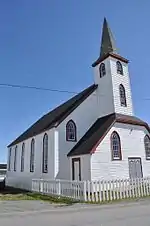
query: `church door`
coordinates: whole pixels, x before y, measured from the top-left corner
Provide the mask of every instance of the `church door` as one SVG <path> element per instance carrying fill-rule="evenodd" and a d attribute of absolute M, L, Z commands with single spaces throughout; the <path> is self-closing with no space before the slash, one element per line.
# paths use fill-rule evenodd
<path fill-rule="evenodd" d="M 142 178 L 143 176 L 142 169 L 142 165 L 141 158 L 130 158 L 128 159 L 129 165 L 129 177 L 132 179 L 138 178 Z"/>

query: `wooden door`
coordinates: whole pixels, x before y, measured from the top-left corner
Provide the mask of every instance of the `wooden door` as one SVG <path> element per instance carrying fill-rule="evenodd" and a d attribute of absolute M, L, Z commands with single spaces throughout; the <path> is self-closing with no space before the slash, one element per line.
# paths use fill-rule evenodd
<path fill-rule="evenodd" d="M 72 161 L 72 180 L 80 181 L 81 179 L 81 165 L 80 158 L 73 158 Z"/>
<path fill-rule="evenodd" d="M 128 159 L 129 163 L 129 175 L 131 179 L 140 178 L 144 177 L 143 176 L 142 169 L 142 165 L 141 158 L 130 158 Z"/>

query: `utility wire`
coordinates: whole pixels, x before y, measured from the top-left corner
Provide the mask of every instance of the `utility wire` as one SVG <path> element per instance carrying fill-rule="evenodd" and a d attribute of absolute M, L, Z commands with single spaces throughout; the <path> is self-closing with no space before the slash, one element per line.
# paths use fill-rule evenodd
<path fill-rule="evenodd" d="M 65 90 L 52 89 L 43 87 L 32 86 L 24 85 L 13 84 L 5 83 L 0 83 L 0 87 L 14 88 L 27 89 L 33 89 L 43 91 L 49 91 L 53 92 L 66 93 L 74 94 L 78 94 L 78 92 Z M 150 98 L 141 98 L 141 100 L 148 101 L 150 101 Z M 101 96 L 106 96 L 102 94 L 101 94 Z"/>
<path fill-rule="evenodd" d="M 10 84 L 4 83 L 0 83 L 0 86 L 11 88 L 15 88 L 28 89 L 32 89 L 46 91 L 59 92 L 64 93 L 68 93 L 77 94 L 77 92 L 64 90 L 53 89 L 41 87 L 32 86 L 22 85 Z"/>

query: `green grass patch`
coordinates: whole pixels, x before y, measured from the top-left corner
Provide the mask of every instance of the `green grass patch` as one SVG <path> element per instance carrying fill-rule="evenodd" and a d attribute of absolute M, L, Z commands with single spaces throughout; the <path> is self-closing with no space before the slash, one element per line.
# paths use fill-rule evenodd
<path fill-rule="evenodd" d="M 110 195 L 108 192 L 109 201 L 106 200 L 107 196 L 105 196 L 105 201 L 97 201 L 99 202 L 93 201 L 86 201 L 88 202 L 74 200 L 74 199 L 63 197 L 54 196 L 50 195 L 46 195 L 38 193 L 35 193 L 19 189 L 8 187 L 4 188 L 6 189 L 0 191 L 0 201 L 7 200 L 17 201 L 18 200 L 36 200 L 48 202 L 50 203 L 70 205 L 77 203 L 78 203 L 97 204 L 101 205 L 105 204 L 109 204 L 134 202 L 138 202 L 138 201 L 150 198 L 150 196 L 146 195 L 148 196 L 130 198 L 122 198 L 116 199 L 110 200 Z M 94 193 L 94 200 L 96 200 L 96 196 Z M 90 195 L 91 200 L 92 199 L 92 195 Z"/>
<path fill-rule="evenodd" d="M 0 191 L 0 201 L 7 200 L 13 200 L 11 201 L 20 200 L 33 200 L 46 201 L 50 203 L 65 204 L 70 205 L 77 202 L 77 201 L 74 200 L 69 198 L 63 197 L 54 196 L 46 195 L 38 193 L 29 192 L 24 190 L 18 189 L 7 187 L 5 189 Z"/>
<path fill-rule="evenodd" d="M 100 201 L 102 202 L 98 201 L 97 202 L 95 201 L 88 201 L 84 203 L 91 204 L 101 204 L 99 205 L 108 204 L 113 204 L 117 203 L 115 204 L 120 203 L 121 204 L 122 203 L 137 202 L 143 200 L 150 199 L 150 196 L 146 195 L 148 196 L 139 197 L 125 198 L 120 199 L 110 200 Z"/>

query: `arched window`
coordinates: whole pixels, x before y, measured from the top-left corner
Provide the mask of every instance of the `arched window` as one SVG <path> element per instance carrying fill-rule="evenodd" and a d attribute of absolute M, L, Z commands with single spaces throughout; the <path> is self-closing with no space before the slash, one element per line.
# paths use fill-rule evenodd
<path fill-rule="evenodd" d="M 150 160 L 150 138 L 147 134 L 144 138 L 145 151 L 146 155 L 146 159 L 149 160 Z"/>
<path fill-rule="evenodd" d="M 117 73 L 123 75 L 123 69 L 122 65 L 118 60 L 116 63 L 117 71 Z"/>
<path fill-rule="evenodd" d="M 21 172 L 25 171 L 24 170 L 24 162 L 25 148 L 25 143 L 23 143 L 22 146 L 21 159 Z"/>
<path fill-rule="evenodd" d="M 99 68 L 100 76 L 101 77 L 105 76 L 106 73 L 105 64 L 103 63 L 102 62 Z"/>
<path fill-rule="evenodd" d="M 43 173 L 47 173 L 48 171 L 48 136 L 46 133 L 43 138 L 43 168 L 42 166 Z"/>
<path fill-rule="evenodd" d="M 14 171 L 16 171 L 17 167 L 17 146 L 15 147 L 14 160 Z"/>
<path fill-rule="evenodd" d="M 12 170 L 11 169 L 11 161 L 12 149 L 10 147 L 8 154 L 8 171 Z"/>
<path fill-rule="evenodd" d="M 66 126 L 66 140 L 69 141 L 76 141 L 76 126 L 74 121 L 72 120 L 68 121 L 68 122 Z"/>
<path fill-rule="evenodd" d="M 120 137 L 119 137 L 118 133 L 114 131 L 111 136 L 111 146 L 112 156 L 112 160 L 122 160 L 121 147 Z"/>
<path fill-rule="evenodd" d="M 35 149 L 35 141 L 36 140 L 32 139 L 31 144 L 30 158 L 30 172 L 34 172 L 34 163 Z"/>
<path fill-rule="evenodd" d="M 127 107 L 125 106 L 127 106 L 126 97 L 125 89 L 123 85 L 121 84 L 119 87 L 120 98 L 120 102 L 121 106 Z"/>

